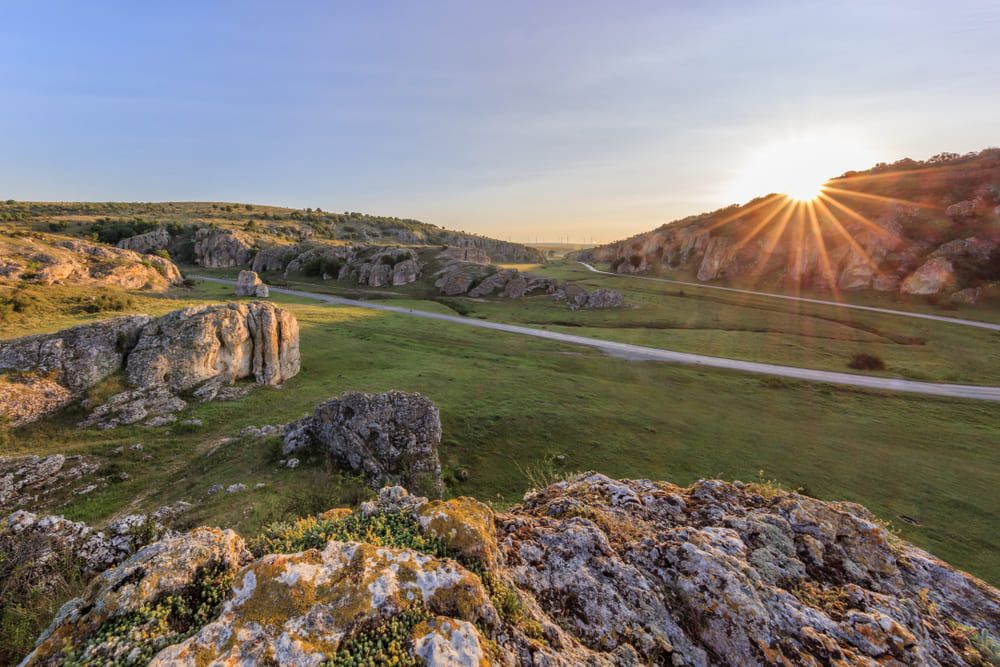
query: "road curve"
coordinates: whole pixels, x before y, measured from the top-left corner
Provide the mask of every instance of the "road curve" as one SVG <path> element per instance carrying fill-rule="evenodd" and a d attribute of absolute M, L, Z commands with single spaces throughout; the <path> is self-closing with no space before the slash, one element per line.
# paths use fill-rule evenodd
<path fill-rule="evenodd" d="M 630 274 L 621 274 L 600 270 L 583 261 L 579 263 L 592 272 L 600 274 L 624 278 L 630 278 L 708 289 L 814 304 L 886 314 L 935 321 L 996 331 L 1000 331 L 1000 324 L 943 316 L 844 303 L 834 301 L 750 290 L 723 286 Z"/>
<path fill-rule="evenodd" d="M 696 365 L 855 387 L 948 397 L 993 401 L 1000 401 L 1000 387 L 932 383 L 818 370 L 700 355 L 603 340 L 534 328 L 424 311 L 285 288 L 269 287 L 271 292 L 319 301 L 330 304 L 352 306 L 444 321 L 463 325 L 540 338 L 597 349 L 611 355 L 633 360 L 644 360 Z M 196 279 L 223 284 L 235 284 L 235 280 L 198 275 L 192 275 Z"/>

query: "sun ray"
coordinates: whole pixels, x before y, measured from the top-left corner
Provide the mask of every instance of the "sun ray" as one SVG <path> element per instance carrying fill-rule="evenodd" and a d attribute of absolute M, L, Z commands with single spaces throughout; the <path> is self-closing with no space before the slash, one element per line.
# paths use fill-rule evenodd
<path fill-rule="evenodd" d="M 878 271 L 877 263 L 873 260 L 869 254 L 842 224 L 836 216 L 825 203 L 822 198 L 818 198 L 815 203 L 817 207 L 828 216 L 833 228 L 855 251 L 861 255 L 873 270 Z M 876 225 L 875 226 L 878 230 L 884 233 L 889 233 Z"/>
<path fill-rule="evenodd" d="M 751 273 L 751 279 L 753 283 L 757 282 L 783 235 L 788 224 L 796 210 L 801 206 L 801 202 L 788 198 L 787 200 L 790 204 L 780 220 L 776 224 L 767 244 L 762 253 L 762 260 L 758 261 L 757 265 Z"/>
<path fill-rule="evenodd" d="M 787 207 L 796 205 L 797 200 L 786 196 L 778 207 L 773 210 L 764 218 L 759 222 L 745 235 L 738 241 L 733 251 L 737 252 L 753 239 Z"/>
<path fill-rule="evenodd" d="M 830 195 L 824 193 L 820 195 L 817 200 L 827 202 L 835 206 L 849 217 L 864 225 L 868 229 L 878 234 L 885 236 L 891 235 L 889 231 L 876 224 L 847 205 Z"/>
<path fill-rule="evenodd" d="M 828 283 L 828 288 L 832 293 L 835 300 L 840 300 L 840 294 L 836 279 L 836 275 L 832 267 L 824 239 L 821 232 L 814 202 L 811 201 L 806 203 L 806 210 L 810 223 L 810 227 L 819 256 L 821 268 Z"/>
<path fill-rule="evenodd" d="M 914 206 L 934 210 L 939 210 L 937 206 L 906 200 L 849 190 L 827 185 L 825 191 L 838 193 L 847 196 L 851 196 L 877 202 L 897 204 L 907 206 Z"/>
<path fill-rule="evenodd" d="M 775 194 L 767 196 L 760 201 L 748 206 L 744 206 L 740 207 L 733 213 L 720 220 L 714 222 L 706 227 L 706 231 L 712 231 L 720 227 L 730 223 L 750 213 L 767 205 L 783 200 L 784 196 Z"/>

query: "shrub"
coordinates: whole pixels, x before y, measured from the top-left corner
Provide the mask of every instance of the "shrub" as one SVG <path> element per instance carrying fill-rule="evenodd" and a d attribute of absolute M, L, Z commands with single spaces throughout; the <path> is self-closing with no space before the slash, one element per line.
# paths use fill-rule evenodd
<path fill-rule="evenodd" d="M 884 370 L 886 367 L 884 360 L 875 355 L 864 353 L 859 353 L 854 355 L 848 364 L 848 367 L 859 370 Z"/>

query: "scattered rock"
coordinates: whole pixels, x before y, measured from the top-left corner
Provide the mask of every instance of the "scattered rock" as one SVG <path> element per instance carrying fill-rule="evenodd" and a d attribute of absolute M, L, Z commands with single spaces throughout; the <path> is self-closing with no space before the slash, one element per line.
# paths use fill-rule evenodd
<path fill-rule="evenodd" d="M 225 491 L 230 494 L 235 493 L 241 492 L 246 490 L 246 485 L 242 483 L 236 483 L 230 485 L 226 487 Z"/>
<path fill-rule="evenodd" d="M 957 291 L 951 294 L 950 299 L 951 303 L 972 304 L 976 304 L 981 298 L 983 291 L 981 287 L 975 287 L 973 288 L 968 288 Z"/>
<path fill-rule="evenodd" d="M 214 495 L 224 490 L 223 485 L 219 484 L 214 484 L 208 488 L 206 492 L 207 495 Z"/>
<path fill-rule="evenodd" d="M 285 461 L 285 466 L 291 469 L 297 468 L 300 462 L 298 458 L 291 457 Z"/>
<path fill-rule="evenodd" d="M 182 420 L 181 424 L 195 427 L 199 427 L 203 426 L 203 422 L 201 419 L 194 418 L 190 419 Z"/>
<path fill-rule="evenodd" d="M 269 288 L 260 278 L 256 272 L 248 270 L 241 270 L 238 276 L 235 291 L 235 296 L 265 298 L 269 296 Z"/>
<path fill-rule="evenodd" d="M 922 295 L 931 294 L 936 294 L 943 290 L 955 285 L 957 281 L 952 263 L 944 257 L 935 257 L 930 259 L 918 269 L 904 279 L 899 290 L 905 293 Z"/>
<path fill-rule="evenodd" d="M 100 467 L 100 462 L 92 457 L 56 455 L 45 456 L 34 455 L 14 457 L 0 457 L 0 509 L 9 510 L 24 507 L 36 508 L 42 505 L 47 497 L 56 492 L 70 487 L 83 477 L 97 472 Z"/>
<path fill-rule="evenodd" d="M 437 451 L 441 436 L 440 414 L 433 402 L 419 395 L 392 391 L 381 394 L 348 392 L 317 407 L 312 415 L 289 425 L 284 438 L 283 453 L 287 454 L 307 448 L 317 448 L 327 453 L 353 471 L 364 475 L 370 484 L 377 488 L 387 484 L 400 484 L 408 488 L 437 495 L 441 488 L 441 469 Z"/>
<path fill-rule="evenodd" d="M 176 420 L 176 413 L 186 408 L 187 403 L 162 386 L 158 388 L 134 389 L 114 395 L 103 404 L 99 406 L 85 419 L 79 423 L 79 427 L 88 428 L 110 429 L 124 425 L 142 423 L 146 426 L 155 427 L 163 426 Z"/>
<path fill-rule="evenodd" d="M 239 433 L 240 437 L 262 438 L 277 435 L 283 435 L 287 425 L 281 424 L 279 425 L 263 425 L 259 427 L 251 426 L 244 427 Z"/>

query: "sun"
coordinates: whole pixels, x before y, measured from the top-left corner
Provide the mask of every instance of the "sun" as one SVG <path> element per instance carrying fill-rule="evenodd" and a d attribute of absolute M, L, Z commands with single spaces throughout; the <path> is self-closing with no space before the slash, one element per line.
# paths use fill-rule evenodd
<path fill-rule="evenodd" d="M 873 151 L 857 137 L 847 133 L 827 130 L 791 135 L 748 149 L 744 159 L 734 167 L 739 171 L 725 193 L 727 201 L 741 203 L 766 194 L 779 193 L 799 202 L 809 202 L 819 196 L 828 180 L 850 169 L 862 168 L 873 163 Z"/>

